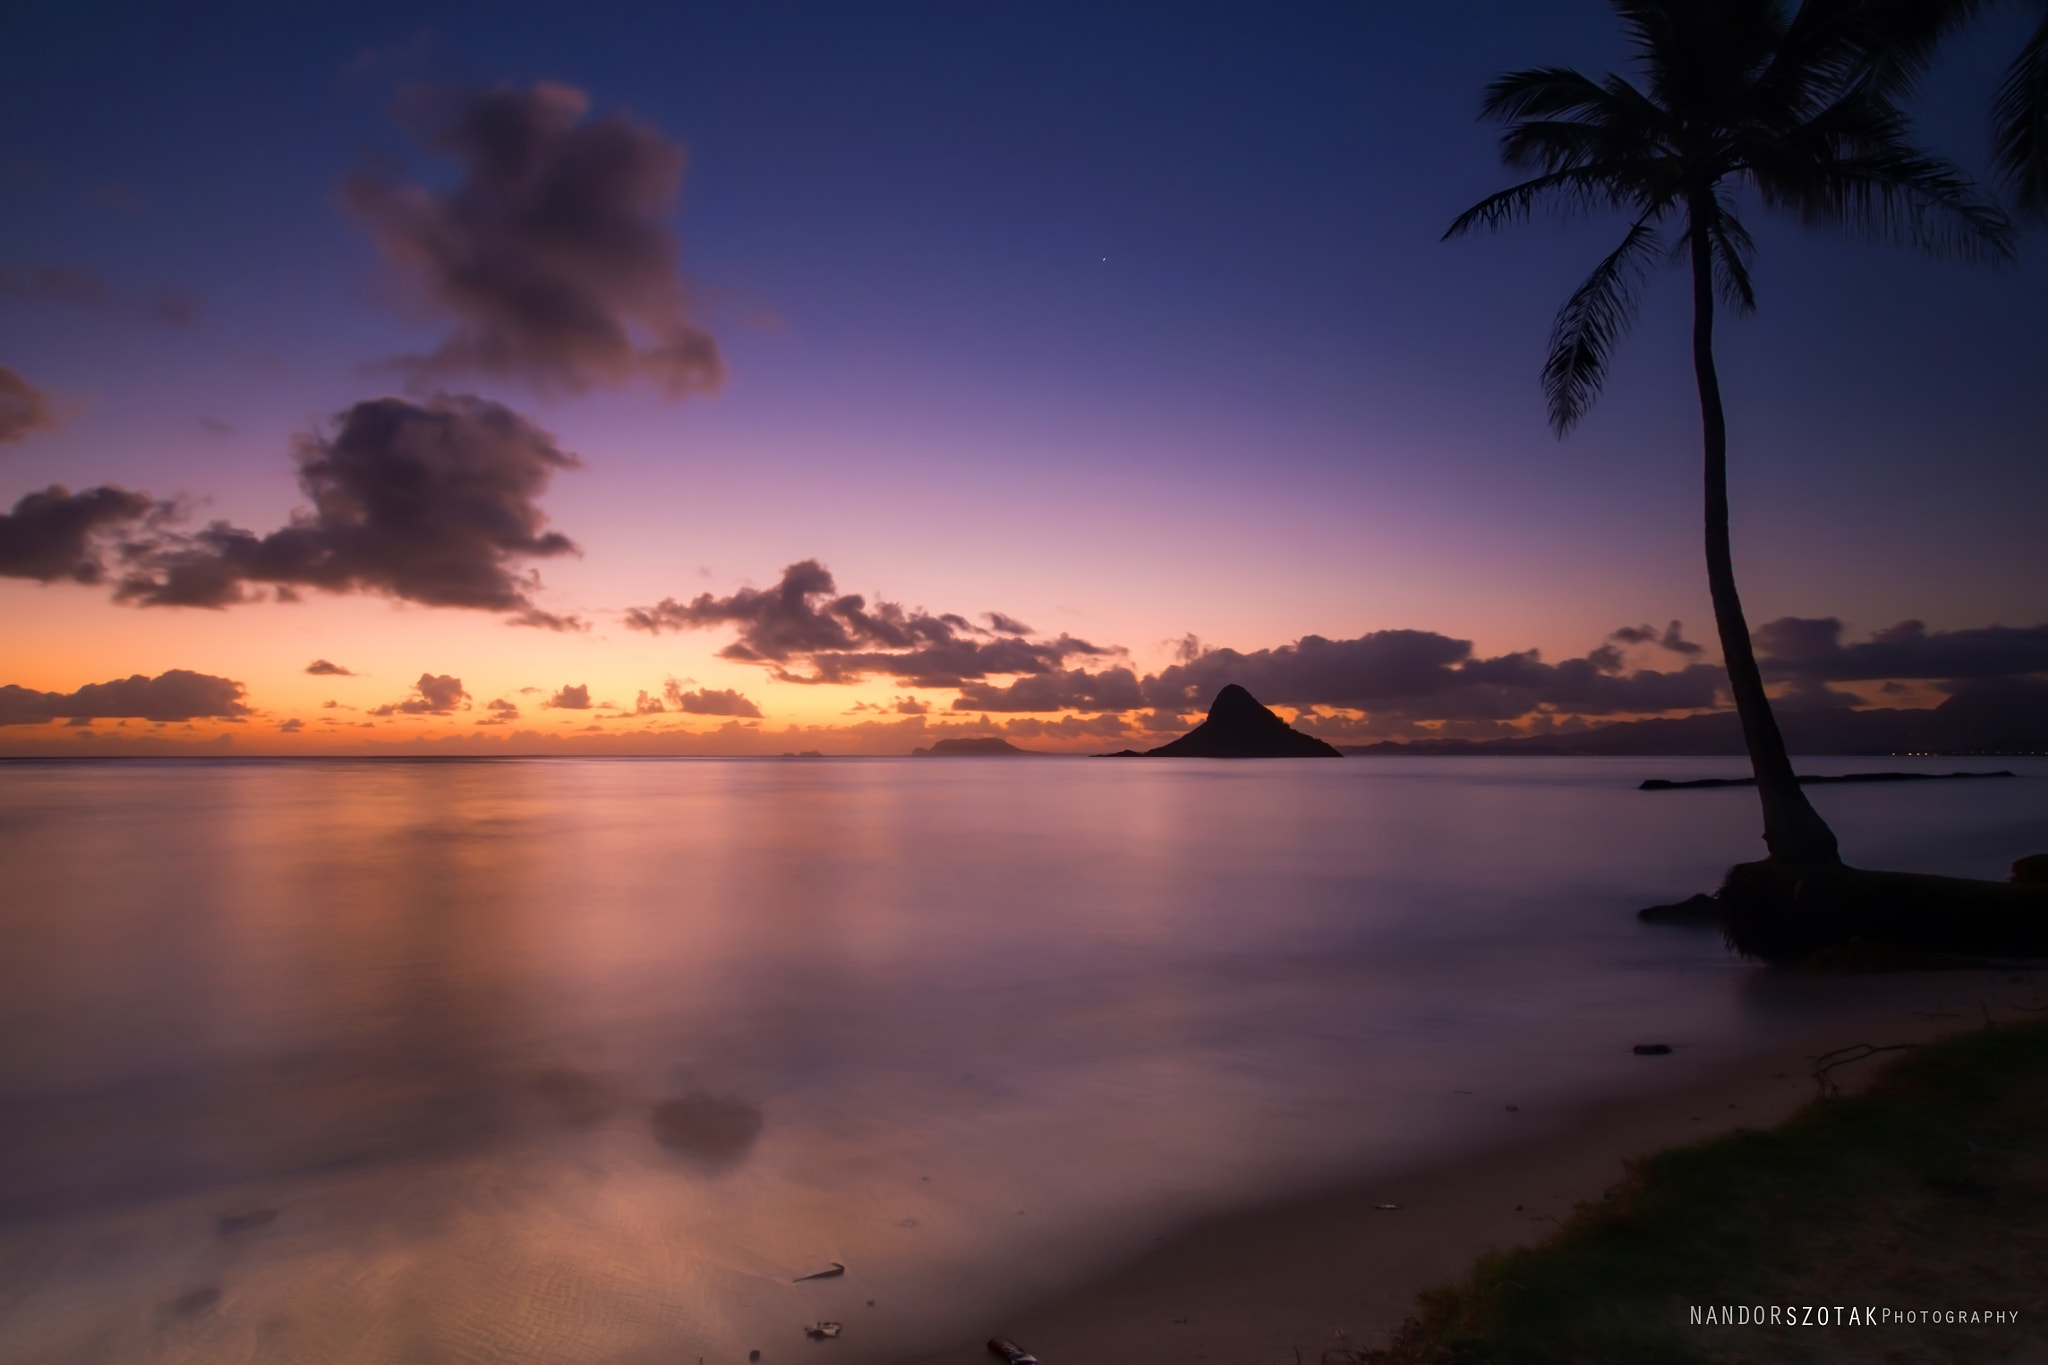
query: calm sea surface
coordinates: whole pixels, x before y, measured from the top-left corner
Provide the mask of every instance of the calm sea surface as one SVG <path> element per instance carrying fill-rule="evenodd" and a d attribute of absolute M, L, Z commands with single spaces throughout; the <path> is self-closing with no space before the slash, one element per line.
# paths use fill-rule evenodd
<path fill-rule="evenodd" d="M 1631 911 L 1712 887 L 1727 864 L 1760 854 L 1753 792 L 1636 792 L 1641 778 L 1732 775 L 1729 759 L 1353 759 L 1344 761 L 554 760 L 0 764 L 0 1356 L 11 1361 L 678 1361 L 792 1360 L 805 1322 L 843 1320 L 835 1355 L 869 1361 L 983 1324 L 992 1308 L 1090 1272 L 1196 1218 L 1509 1138 L 1511 1102 L 1527 1112 L 1663 1084 L 1843 1003 L 1844 983 L 1769 974 L 1731 960 L 1713 933 L 1640 926 Z M 2000 878 L 2013 857 L 2048 850 L 2048 760 L 1818 760 L 1802 771 L 2012 766 L 2016 781 L 1814 789 L 1853 863 Z M 1645 1066 L 1630 1043 L 1674 1042 L 1679 1067 Z M 793 1285 L 838 1261 L 844 1276 Z"/>

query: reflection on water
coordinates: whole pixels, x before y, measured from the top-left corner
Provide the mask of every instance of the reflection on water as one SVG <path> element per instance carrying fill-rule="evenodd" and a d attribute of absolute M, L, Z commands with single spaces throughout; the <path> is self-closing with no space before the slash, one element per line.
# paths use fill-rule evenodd
<path fill-rule="evenodd" d="M 1378 1163 L 1495 1139 L 1504 1109 L 1648 1083 L 1626 1046 L 1653 1034 L 1696 1058 L 1729 1054 L 1846 988 L 1759 975 L 1726 959 L 1713 935 L 1642 928 L 1626 912 L 1709 886 L 1725 864 L 1758 853 L 1750 792 L 1636 793 L 1642 776 L 1716 776 L 1727 761 L 1506 759 L 1248 763 L 597 761 L 4 764 L 0 785 L 0 1349 L 8 1360 L 729 1360 L 801 1350 L 800 1323 L 845 1320 L 836 1353 L 876 1359 L 940 1329 L 973 1331 L 978 1307 L 1078 1273 L 1184 1219 Z M 2048 764 L 2015 759 L 2028 781 L 1814 791 L 1855 862 L 1989 876 L 2048 841 Z M 832 1261 L 845 1276 L 790 1283 Z"/>

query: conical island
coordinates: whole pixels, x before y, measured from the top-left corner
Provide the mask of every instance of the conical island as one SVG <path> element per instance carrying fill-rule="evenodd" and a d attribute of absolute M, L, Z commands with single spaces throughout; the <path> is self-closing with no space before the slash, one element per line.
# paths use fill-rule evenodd
<path fill-rule="evenodd" d="M 1229 683 L 1216 695 L 1205 722 L 1180 738 L 1143 753 L 1130 751 L 1108 756 L 1252 758 L 1285 757 L 1343 757 L 1339 750 L 1319 739 L 1296 730 L 1255 699 L 1243 686 Z"/>

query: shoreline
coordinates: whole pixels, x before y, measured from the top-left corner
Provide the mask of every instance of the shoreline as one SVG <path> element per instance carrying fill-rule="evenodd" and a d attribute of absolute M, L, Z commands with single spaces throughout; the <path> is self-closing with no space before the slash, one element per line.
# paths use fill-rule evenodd
<path fill-rule="evenodd" d="M 965 1365 L 989 1360 L 985 1339 L 1002 1334 L 1049 1365 L 1315 1365 L 1327 1350 L 1377 1348 L 1413 1309 L 1416 1293 L 1461 1277 L 1482 1253 L 1531 1245 L 1551 1233 L 1578 1203 L 1598 1201 L 1633 1159 L 1741 1129 L 1775 1126 L 1817 1097 L 1814 1058 L 1850 1044 L 1922 1043 L 1994 1022 L 2038 1019 L 2047 1000 L 2024 969 L 1997 968 L 1873 977 L 1879 998 L 1852 1010 L 1806 1020 L 1768 1047 L 1718 1064 L 1656 1094 L 1594 1100 L 1544 1116 L 1531 1109 L 1525 1137 L 1352 1181 L 1318 1195 L 1248 1209 L 1166 1237 L 1149 1252 L 1056 1293 L 997 1309 L 980 1334 L 895 1358 L 899 1365 Z M 1840 1068 L 1831 1077 L 1844 1093 L 1856 1090 L 1883 1060 L 1879 1057 Z"/>

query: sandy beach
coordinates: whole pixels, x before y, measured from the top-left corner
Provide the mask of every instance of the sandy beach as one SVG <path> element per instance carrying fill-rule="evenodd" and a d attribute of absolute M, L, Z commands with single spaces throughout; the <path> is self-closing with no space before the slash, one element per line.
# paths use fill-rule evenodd
<path fill-rule="evenodd" d="M 1162 1240 L 1154 1251 L 1088 1283 L 992 1316 L 989 1332 L 1007 1336 L 1049 1365 L 1179 1365 L 1195 1361 L 1247 1365 L 1315 1365 L 1327 1350 L 1377 1347 L 1410 1310 L 1415 1293 L 1460 1276 L 1481 1253 L 1538 1242 L 1579 1202 L 1599 1199 L 1635 1157 L 1736 1130 L 1774 1125 L 1817 1096 L 1814 1058 L 1856 1044 L 1920 1043 L 1990 1022 L 2035 1019 L 2047 1005 L 2038 975 L 1997 969 L 1873 977 L 1863 1006 L 1791 1029 L 1781 1042 L 1737 1059 L 1689 1067 L 1682 1049 L 1643 1062 L 1673 1068 L 1673 1087 L 1653 1095 L 1547 1110 L 1538 1102 L 1507 1113 L 1501 1140 L 1482 1151 L 1373 1177 L 1313 1198 L 1231 1216 Z M 980 1337 L 914 1356 L 904 1365 L 962 1365 L 992 1358 Z M 1853 1091 L 1883 1059 L 1883 1055 L 1831 1073 L 1843 1092 Z"/>

